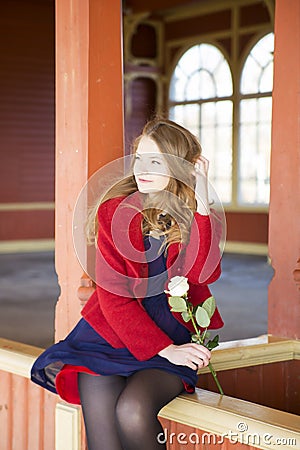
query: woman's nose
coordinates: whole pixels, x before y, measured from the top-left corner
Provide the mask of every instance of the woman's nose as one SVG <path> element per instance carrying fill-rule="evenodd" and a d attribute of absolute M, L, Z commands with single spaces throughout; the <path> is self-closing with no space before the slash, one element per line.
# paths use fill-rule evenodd
<path fill-rule="evenodd" d="M 145 160 L 137 160 L 135 163 L 135 171 L 141 173 L 147 173 L 149 169 L 148 165 Z"/>

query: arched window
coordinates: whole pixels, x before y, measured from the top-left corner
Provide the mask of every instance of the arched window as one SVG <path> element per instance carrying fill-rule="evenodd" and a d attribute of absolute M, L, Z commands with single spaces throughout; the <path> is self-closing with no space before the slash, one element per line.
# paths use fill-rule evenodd
<path fill-rule="evenodd" d="M 185 52 L 178 62 L 171 78 L 169 96 L 169 118 L 185 126 L 199 138 L 203 149 L 203 155 L 210 160 L 210 180 L 224 203 L 230 203 L 232 195 L 232 185 L 231 181 L 232 171 L 232 97 L 233 91 L 231 71 L 223 54 L 216 46 L 209 44 L 200 44 L 192 47 Z"/>
<path fill-rule="evenodd" d="M 273 80 L 273 66 L 274 34 L 270 33 L 258 41 L 249 54 L 246 60 L 241 74 L 240 91 L 241 95 L 240 106 L 239 154 L 238 175 L 238 202 L 242 205 L 267 205 L 269 201 L 270 171 L 271 129 L 272 96 Z"/>
<path fill-rule="evenodd" d="M 269 201 L 272 99 L 273 79 L 273 62 L 274 34 L 269 33 L 255 43 L 247 57 L 240 72 L 236 66 L 233 73 L 236 87 L 233 94 L 232 72 L 223 54 L 216 46 L 208 44 L 196 45 L 187 50 L 179 60 L 171 77 L 169 97 L 169 114 L 170 118 L 184 125 L 199 137 L 203 149 L 203 153 L 210 161 L 210 180 L 225 205 L 238 209 L 247 207 L 267 208 Z M 233 103 L 235 119 L 233 123 Z M 233 145 L 232 136 L 236 137 Z"/>

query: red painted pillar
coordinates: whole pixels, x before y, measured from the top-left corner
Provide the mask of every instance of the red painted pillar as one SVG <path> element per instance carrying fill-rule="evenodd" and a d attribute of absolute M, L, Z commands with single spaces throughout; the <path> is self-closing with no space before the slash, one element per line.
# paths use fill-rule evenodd
<path fill-rule="evenodd" d="M 72 218 L 77 196 L 91 174 L 106 163 L 123 155 L 123 134 L 122 55 L 121 2 L 117 0 L 56 0 L 56 223 L 55 252 L 56 266 L 61 292 L 56 310 L 56 340 L 64 337 L 80 317 L 80 304 L 77 293 L 82 273 L 82 269 L 76 257 L 72 239 Z"/>
<path fill-rule="evenodd" d="M 299 274 L 300 242 L 300 0 L 276 0 L 275 19 L 274 89 L 273 94 L 272 152 L 271 161 L 271 188 L 269 238 L 269 252 L 274 272 L 274 277 L 270 284 L 269 292 L 268 330 L 270 334 L 292 338 L 300 338 L 300 307 Z"/>

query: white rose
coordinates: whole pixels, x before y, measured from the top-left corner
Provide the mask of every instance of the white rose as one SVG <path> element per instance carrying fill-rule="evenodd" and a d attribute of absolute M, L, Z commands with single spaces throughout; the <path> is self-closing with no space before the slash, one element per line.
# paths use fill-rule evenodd
<path fill-rule="evenodd" d="M 178 296 L 180 297 L 186 294 L 189 289 L 188 279 L 186 277 L 180 276 L 176 276 L 171 278 L 170 282 L 168 283 L 168 287 L 169 291 L 164 291 L 172 296 Z"/>

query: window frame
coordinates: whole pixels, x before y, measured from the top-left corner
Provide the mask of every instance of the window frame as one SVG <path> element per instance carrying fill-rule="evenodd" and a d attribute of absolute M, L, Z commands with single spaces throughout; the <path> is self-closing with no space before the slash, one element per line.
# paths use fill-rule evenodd
<path fill-rule="evenodd" d="M 239 67 L 237 89 L 238 87 L 236 106 L 237 104 L 237 139 L 236 146 L 237 160 L 237 164 L 235 174 L 236 180 L 235 199 L 235 203 L 236 207 L 240 210 L 245 209 L 248 211 L 260 211 L 269 212 L 269 204 L 265 205 L 257 203 L 252 205 L 250 204 L 242 203 L 238 201 L 239 190 L 239 162 L 241 154 L 240 130 L 241 104 L 243 100 L 251 99 L 270 98 L 272 99 L 272 91 L 265 92 L 259 93 L 258 92 L 249 94 L 250 93 L 244 94 L 241 93 L 241 83 L 243 70 L 249 56 L 252 50 L 257 44 L 258 42 L 269 34 L 273 33 L 274 34 L 273 30 L 266 32 L 257 34 L 254 38 L 250 40 L 244 51 L 240 60 L 241 63 Z"/>
<path fill-rule="evenodd" d="M 258 212 L 268 213 L 269 209 L 269 205 L 251 204 L 242 204 L 238 202 L 238 186 L 240 147 L 239 137 L 240 111 L 240 103 L 243 99 L 250 98 L 259 98 L 272 96 L 272 92 L 268 92 L 252 94 L 241 94 L 240 87 L 242 72 L 248 56 L 256 44 L 265 36 L 270 33 L 274 33 L 273 27 L 265 27 L 259 29 L 248 43 L 239 57 L 235 57 L 230 58 L 225 48 L 211 36 L 205 36 L 187 40 L 177 52 L 173 55 L 172 64 L 169 60 L 169 69 L 166 82 L 167 94 L 167 107 L 168 115 L 171 107 L 178 105 L 202 103 L 223 100 L 228 100 L 232 101 L 232 109 L 233 113 L 232 120 L 232 196 L 231 203 L 223 203 L 224 210 L 230 212 Z M 228 64 L 232 76 L 233 92 L 231 96 L 212 98 L 181 102 L 175 102 L 170 100 L 169 96 L 171 81 L 174 71 L 179 61 L 186 51 L 192 47 L 200 44 L 207 44 L 215 46 L 222 53 Z"/>

